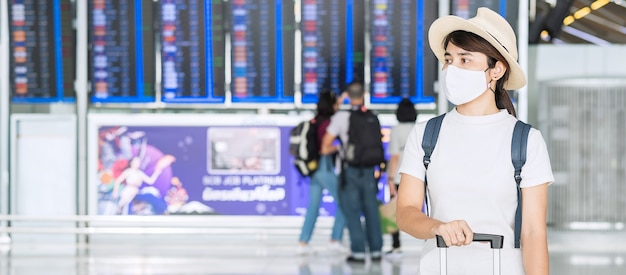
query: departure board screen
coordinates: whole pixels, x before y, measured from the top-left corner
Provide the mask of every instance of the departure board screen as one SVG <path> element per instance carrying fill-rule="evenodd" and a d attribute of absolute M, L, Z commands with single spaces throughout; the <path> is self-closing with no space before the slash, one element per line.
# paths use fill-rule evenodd
<path fill-rule="evenodd" d="M 11 96 L 13 102 L 45 102 L 74 101 L 75 93 L 74 89 L 75 69 L 75 33 L 72 23 L 74 16 L 72 0 L 11 0 L 9 9 L 10 55 L 10 74 Z"/>
<path fill-rule="evenodd" d="M 154 101 L 155 59 L 153 19 L 153 0 L 90 0 L 90 60 L 91 102 L 147 102 Z"/>
<path fill-rule="evenodd" d="M 230 26 L 231 30 L 231 89 L 233 102 L 293 102 L 294 83 L 293 79 L 294 65 L 293 59 L 294 53 L 294 32 L 295 18 L 293 1 L 273 0 L 231 0 Z"/>
<path fill-rule="evenodd" d="M 486 7 L 497 12 L 507 20 L 517 34 L 517 31 L 519 7 L 519 0 L 451 0 L 451 10 L 452 14 L 467 19 L 475 16 L 476 12 L 479 7 Z"/>
<path fill-rule="evenodd" d="M 223 1 L 203 0 L 161 0 L 161 28 L 162 84 L 163 102 L 223 102 L 225 95 L 225 51 L 223 21 Z"/>
<path fill-rule="evenodd" d="M 316 103 L 321 90 L 329 90 L 336 93 L 341 93 L 345 88 L 346 84 L 354 80 L 364 81 L 364 41 L 365 7 L 364 1 L 342 0 L 302 0 L 302 18 L 301 22 L 302 38 L 302 83 L 301 87 L 303 103 Z"/>
<path fill-rule="evenodd" d="M 431 50 L 424 46 L 424 11 L 423 0 L 418 1 L 412 0 L 372 0 L 370 9 L 371 57 L 370 71 L 371 75 L 370 91 L 372 103 L 397 103 L 402 98 L 411 98 L 415 103 L 422 102 L 434 102 L 433 92 L 424 93 L 424 65 L 425 61 L 424 56 L 432 56 Z"/>
<path fill-rule="evenodd" d="M 476 15 L 476 10 L 480 7 L 487 7 L 495 11 L 499 11 L 500 2 L 504 2 L 504 6 L 506 6 L 506 0 L 477 0 L 479 1 L 474 0 L 470 1 L 471 0 L 452 0 L 452 14 L 467 19 Z"/>

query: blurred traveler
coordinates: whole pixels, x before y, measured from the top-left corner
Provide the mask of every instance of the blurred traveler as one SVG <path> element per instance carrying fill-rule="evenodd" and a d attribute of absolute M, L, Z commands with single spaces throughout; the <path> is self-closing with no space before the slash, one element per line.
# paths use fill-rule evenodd
<path fill-rule="evenodd" d="M 408 135 L 415 125 L 418 114 L 413 103 L 409 98 L 403 98 L 398 105 L 395 114 L 399 123 L 391 129 L 389 145 L 388 146 L 388 150 L 390 157 L 387 168 L 387 176 L 389 189 L 391 199 L 396 197 L 400 181 L 398 170 L 399 163 L 402 158 L 402 154 Z M 384 254 L 385 256 L 391 258 L 391 259 L 401 257 L 402 255 L 400 239 L 400 230 L 391 234 L 392 238 L 392 249 Z"/>
<path fill-rule="evenodd" d="M 309 201 L 296 252 L 299 256 L 313 253 L 313 249 L 308 244 L 311 239 L 313 232 L 319 213 L 320 203 L 322 199 L 324 189 L 328 190 L 335 200 L 336 209 L 329 247 L 330 252 L 345 252 L 346 248 L 341 245 L 345 223 L 344 217 L 338 203 L 338 179 L 335 173 L 334 154 L 321 154 L 318 164 L 318 168 L 312 175 L 310 179 L 309 192 Z M 317 108 L 314 127 L 317 127 L 317 148 L 320 149 L 322 138 L 325 135 L 327 126 L 329 125 L 331 116 L 338 110 L 339 102 L 335 94 L 329 91 L 320 92 Z"/>
<path fill-rule="evenodd" d="M 346 224 L 349 232 L 351 244 L 351 255 L 347 258 L 347 262 L 365 262 L 367 245 L 371 259 L 375 261 L 381 259 L 382 236 L 377 196 L 378 190 L 377 181 L 375 177 L 375 168 L 384 158 L 384 152 L 382 146 L 380 130 L 380 124 L 376 115 L 364 107 L 364 99 L 365 91 L 361 82 L 352 82 L 347 86 L 346 91 L 350 101 L 351 109 L 335 113 L 332 118 L 322 142 L 322 155 L 340 151 L 342 163 L 342 169 L 340 178 L 339 199 L 340 205 L 346 219 Z M 342 145 L 338 146 L 332 145 L 338 137 Z M 365 219 L 365 228 L 363 228 L 361 221 L 362 214 Z"/>

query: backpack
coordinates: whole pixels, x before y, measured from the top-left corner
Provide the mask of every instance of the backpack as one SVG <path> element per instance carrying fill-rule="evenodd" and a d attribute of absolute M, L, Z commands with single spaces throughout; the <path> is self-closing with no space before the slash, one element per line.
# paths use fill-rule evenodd
<path fill-rule="evenodd" d="M 318 169 L 319 152 L 317 146 L 318 140 L 317 135 L 319 123 L 315 117 L 313 119 L 301 122 L 290 131 L 290 137 L 289 139 L 290 143 L 289 152 L 294 158 L 294 165 L 299 173 L 304 177 L 310 176 Z"/>
<path fill-rule="evenodd" d="M 515 182 L 516 180 L 518 202 L 515 217 L 514 240 L 515 244 L 515 248 L 520 248 L 521 220 L 521 190 L 520 186 L 522 178 L 521 177 L 521 170 L 526 161 L 527 143 L 531 125 L 518 120 L 515 125 L 512 138 L 511 147 L 511 153 L 512 163 L 515 169 L 514 176 Z M 423 163 L 427 171 L 430 162 L 430 157 L 435 147 L 438 137 L 440 128 L 445 114 L 430 119 L 427 123 L 424 133 L 422 144 L 424 154 Z M 427 181 L 425 176 L 424 185 L 425 203 L 428 214 L 427 189 Z"/>
<path fill-rule="evenodd" d="M 382 136 L 380 123 L 378 119 L 377 114 L 363 107 L 350 111 L 348 136 L 348 143 L 345 149 L 345 153 L 344 160 L 348 165 L 364 167 L 378 166 L 385 162 L 384 150 L 382 142 Z"/>

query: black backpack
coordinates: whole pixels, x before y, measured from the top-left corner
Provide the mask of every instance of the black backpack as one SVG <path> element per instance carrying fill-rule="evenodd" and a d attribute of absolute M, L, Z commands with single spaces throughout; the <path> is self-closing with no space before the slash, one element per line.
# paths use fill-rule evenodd
<path fill-rule="evenodd" d="M 290 131 L 290 145 L 289 150 L 290 154 L 294 156 L 294 165 L 299 173 L 304 177 L 312 175 L 318 168 L 319 152 L 317 146 L 318 141 L 317 134 L 320 123 L 316 118 L 301 122 Z"/>
<path fill-rule="evenodd" d="M 518 200 L 515 218 L 514 238 L 515 248 L 520 248 L 521 220 L 522 220 L 521 211 L 521 202 L 522 202 L 520 185 L 522 180 L 521 175 L 522 168 L 526 161 L 527 144 L 529 132 L 531 128 L 531 125 L 518 120 L 515 125 L 511 145 L 511 153 L 512 163 L 514 167 L 514 177 L 517 187 L 517 196 Z M 430 119 L 427 123 L 424 133 L 422 144 L 424 154 L 423 163 L 427 171 L 430 161 L 430 157 L 436 145 L 441 125 L 446 114 L 441 115 Z M 424 185 L 425 203 L 428 214 L 427 189 L 427 181 L 425 176 Z"/>
<path fill-rule="evenodd" d="M 380 123 L 376 114 L 364 107 L 361 107 L 350 111 L 348 137 L 348 143 L 345 149 L 344 161 L 349 165 L 354 166 L 365 167 L 378 166 L 385 162 L 384 150 L 382 142 L 382 136 Z"/>

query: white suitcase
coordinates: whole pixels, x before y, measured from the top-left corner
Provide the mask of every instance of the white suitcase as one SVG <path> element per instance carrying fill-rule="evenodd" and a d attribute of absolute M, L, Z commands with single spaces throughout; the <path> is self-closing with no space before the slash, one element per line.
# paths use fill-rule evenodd
<path fill-rule="evenodd" d="M 504 237 L 500 235 L 485 234 L 479 233 L 474 233 L 473 241 L 486 242 L 490 242 L 493 254 L 493 275 L 501 274 L 501 267 L 500 256 L 501 250 L 503 246 L 503 241 Z M 437 235 L 436 238 L 437 246 L 440 251 L 440 273 L 443 275 L 447 274 L 447 246 L 444 240 L 441 236 Z"/>

